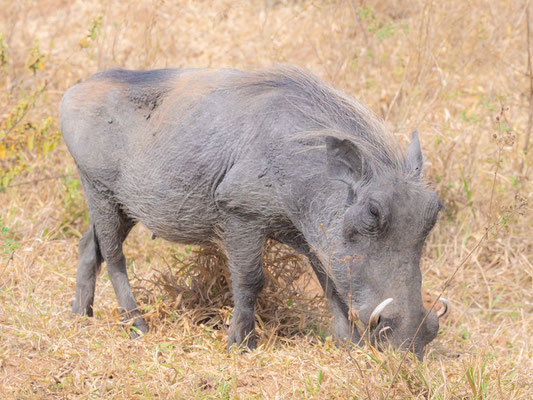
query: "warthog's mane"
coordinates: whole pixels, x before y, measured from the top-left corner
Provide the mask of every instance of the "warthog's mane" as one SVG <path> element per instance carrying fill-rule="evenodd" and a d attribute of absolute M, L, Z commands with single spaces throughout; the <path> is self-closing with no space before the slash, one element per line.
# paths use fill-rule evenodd
<path fill-rule="evenodd" d="M 325 145 L 323 140 L 317 140 L 329 135 L 350 141 L 358 148 L 367 164 L 373 171 L 378 173 L 392 170 L 403 175 L 407 174 L 402 161 L 403 156 L 397 143 L 381 121 L 369 108 L 329 85 L 308 71 L 295 66 L 282 64 L 269 68 L 259 69 L 243 74 L 235 74 L 231 80 L 230 85 L 234 87 L 246 88 L 252 96 L 269 91 L 279 91 L 283 92 L 284 99 L 308 118 L 316 122 L 320 129 L 306 130 L 292 133 L 292 139 L 300 141 L 308 139 L 310 144 L 309 149 L 324 150 Z"/>

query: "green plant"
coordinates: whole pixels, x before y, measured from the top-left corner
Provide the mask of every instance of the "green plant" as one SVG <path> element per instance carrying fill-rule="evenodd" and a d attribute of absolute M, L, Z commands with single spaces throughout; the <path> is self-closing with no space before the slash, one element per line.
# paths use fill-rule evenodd
<path fill-rule="evenodd" d="M 86 48 L 90 46 L 90 42 L 96 40 L 99 35 L 101 35 L 101 29 L 103 17 L 102 15 L 98 15 L 97 17 L 93 18 L 87 34 L 79 41 L 81 48 Z"/>
<path fill-rule="evenodd" d="M 4 224 L 3 220 L 0 216 L 0 239 L 2 242 L 1 250 L 2 258 L 10 258 L 16 249 L 20 248 L 20 246 L 17 242 L 17 239 L 13 233 L 12 229 L 8 227 Z"/>
<path fill-rule="evenodd" d="M 484 399 L 487 397 L 487 393 L 488 383 L 485 374 L 486 361 L 485 359 L 481 365 L 476 365 L 476 369 L 474 366 L 467 367 L 465 373 L 465 377 L 472 391 L 473 395 L 473 399 L 478 400 Z"/>
<path fill-rule="evenodd" d="M 35 75 L 38 70 L 44 70 L 44 63 L 45 55 L 40 52 L 39 45 L 39 39 L 35 37 L 34 45 L 30 47 L 27 62 L 27 66 L 30 71 Z"/>
<path fill-rule="evenodd" d="M 61 230 L 66 234 L 71 228 L 71 224 L 81 222 L 87 225 L 89 224 L 89 214 L 85 203 L 81 184 L 78 179 L 68 176 L 62 179 L 63 203 L 63 220 L 61 224 Z M 74 233 L 78 236 L 78 231 Z M 69 168 L 69 176 L 71 172 Z"/>
<path fill-rule="evenodd" d="M 60 136 L 59 132 L 55 127 L 55 120 L 49 115 L 30 115 L 45 94 L 47 87 L 47 80 L 42 74 L 45 67 L 44 61 L 45 57 L 38 48 L 38 39 L 35 39 L 35 44 L 28 49 L 25 72 L 17 71 L 17 83 L 10 93 L 3 93 L 0 98 L 6 104 L 7 112 L 0 117 L 0 190 L 5 190 L 12 180 L 23 171 L 30 169 L 32 161 L 37 157 L 44 157 L 58 144 Z M 7 52 L 7 46 L 0 34 L 0 64 L 4 69 L 7 76 L 11 71 L 9 67 L 9 58 Z"/>
<path fill-rule="evenodd" d="M 391 37 L 398 31 L 398 28 L 390 22 L 386 22 L 376 17 L 376 13 L 372 7 L 368 5 L 364 6 L 361 6 L 355 9 L 355 13 L 359 16 L 359 18 L 367 24 L 367 29 L 369 33 L 375 34 L 379 41 Z M 406 34 L 410 33 L 409 25 L 405 25 L 401 28 Z"/>
<path fill-rule="evenodd" d="M 0 34 L 0 67 L 5 71 L 3 72 L 7 72 L 7 66 L 9 59 L 7 51 L 7 45 L 4 39 L 3 34 Z"/>
<path fill-rule="evenodd" d="M 12 86 L 9 91 L 5 91 L 0 94 L 0 104 L 4 103 L 7 111 L 0 115 L 0 190 L 5 190 L 10 183 L 24 171 L 29 171 L 36 159 L 44 158 L 59 143 L 60 137 L 56 118 L 52 117 L 56 112 L 56 108 L 43 114 L 38 107 L 47 100 L 51 84 L 54 80 L 57 72 L 57 67 L 51 53 L 45 53 L 41 50 L 39 38 L 35 38 L 33 44 L 25 50 L 25 56 L 24 69 L 18 68 L 16 64 L 10 62 L 8 45 L 0 32 L 0 67 L 5 73 L 0 78 L 0 84 L 7 84 Z M 103 16 L 99 15 L 92 19 L 87 33 L 80 41 L 81 49 L 86 48 L 100 36 Z"/>

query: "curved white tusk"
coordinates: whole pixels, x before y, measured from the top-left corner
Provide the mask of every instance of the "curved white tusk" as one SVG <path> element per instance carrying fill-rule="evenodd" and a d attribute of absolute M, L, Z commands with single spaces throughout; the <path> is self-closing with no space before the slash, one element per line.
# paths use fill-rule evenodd
<path fill-rule="evenodd" d="M 437 311 L 436 312 L 438 318 L 444 317 L 449 311 L 450 307 L 449 301 L 446 299 L 441 297 L 439 300 L 443 305 L 444 306 Z"/>
<path fill-rule="evenodd" d="M 376 307 L 370 316 L 368 325 L 370 329 L 375 329 L 379 323 L 379 319 L 380 315 L 387 306 L 388 305 L 393 301 L 393 298 L 387 298 L 387 299 L 383 301 L 377 306 Z"/>

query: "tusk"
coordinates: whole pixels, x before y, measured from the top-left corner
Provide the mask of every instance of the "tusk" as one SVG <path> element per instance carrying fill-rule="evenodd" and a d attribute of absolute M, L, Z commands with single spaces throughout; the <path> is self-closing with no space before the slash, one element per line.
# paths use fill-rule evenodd
<path fill-rule="evenodd" d="M 388 305 L 393 301 L 393 298 L 388 298 L 382 302 L 377 306 L 376 307 L 370 316 L 368 325 L 370 329 L 374 329 L 378 324 L 380 315 L 387 306 Z"/>
<path fill-rule="evenodd" d="M 449 301 L 446 299 L 441 297 L 439 300 L 443 305 L 444 307 L 440 309 L 437 311 L 436 312 L 438 318 L 444 317 L 447 313 L 448 314 L 450 307 Z"/>

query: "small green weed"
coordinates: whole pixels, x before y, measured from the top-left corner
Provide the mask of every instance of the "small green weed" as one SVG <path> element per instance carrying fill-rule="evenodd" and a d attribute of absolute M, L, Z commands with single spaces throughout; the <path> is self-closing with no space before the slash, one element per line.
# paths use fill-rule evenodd
<path fill-rule="evenodd" d="M 81 184 L 79 180 L 75 178 L 67 177 L 62 180 L 63 188 L 62 186 L 63 196 L 63 219 L 61 225 L 61 230 L 64 233 L 68 233 L 70 224 L 82 222 L 86 225 L 88 225 L 90 221 L 88 210 L 85 204 L 85 202 Z M 70 176 L 71 172 L 69 169 L 68 173 Z"/>
<path fill-rule="evenodd" d="M 5 258 L 10 258 L 16 249 L 20 248 L 20 246 L 17 242 L 17 239 L 13 233 L 12 229 L 6 226 L 5 225 L 2 218 L 0 216 L 0 240 L 2 241 L 1 248 L 2 258 L 7 259 Z"/>

